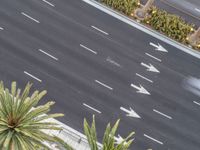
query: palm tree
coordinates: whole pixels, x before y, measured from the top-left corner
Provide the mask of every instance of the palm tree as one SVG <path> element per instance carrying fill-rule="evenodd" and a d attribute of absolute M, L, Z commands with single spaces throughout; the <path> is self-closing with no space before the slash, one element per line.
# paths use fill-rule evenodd
<path fill-rule="evenodd" d="M 63 114 L 54 114 L 46 115 L 50 111 L 50 107 L 54 104 L 53 100 L 43 105 L 37 106 L 38 103 L 41 99 L 47 92 L 45 91 L 40 92 L 36 90 L 30 97 L 29 95 L 32 84 L 28 83 L 23 91 L 16 87 L 16 82 L 12 82 L 11 86 L 11 90 L 5 88 L 3 83 L 1 80 L 0 85 L 0 149 L 5 150 L 34 150 L 38 147 L 46 147 L 44 142 L 53 141 L 55 140 L 52 136 L 45 133 L 44 130 L 62 130 L 56 124 L 45 120 L 48 119 L 63 116 Z"/>
<path fill-rule="evenodd" d="M 107 126 L 104 135 L 102 143 L 102 147 L 100 149 L 97 143 L 96 127 L 95 120 L 94 116 L 93 115 L 93 120 L 91 126 L 91 128 L 89 125 L 86 119 L 84 119 L 84 132 L 87 137 L 88 142 L 91 149 L 92 150 L 124 150 L 128 150 L 133 141 L 133 139 L 129 139 L 134 135 L 134 132 L 132 132 L 122 141 L 118 144 L 115 143 L 115 136 L 119 123 L 120 120 L 117 120 L 113 127 L 111 127 L 110 122 Z"/>

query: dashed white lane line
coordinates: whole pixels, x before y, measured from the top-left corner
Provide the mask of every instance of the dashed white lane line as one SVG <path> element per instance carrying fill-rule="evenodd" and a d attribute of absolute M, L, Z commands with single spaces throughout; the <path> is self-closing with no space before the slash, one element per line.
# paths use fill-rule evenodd
<path fill-rule="evenodd" d="M 153 109 L 153 111 L 169 119 L 172 119 L 172 117 L 161 112 L 155 109 Z"/>
<path fill-rule="evenodd" d="M 55 5 L 46 0 L 41 0 L 44 2 L 53 7 L 55 7 Z"/>
<path fill-rule="evenodd" d="M 4 28 L 2 27 L 0 27 L 0 30 L 4 30 Z"/>
<path fill-rule="evenodd" d="M 101 114 L 101 111 L 98 110 L 84 103 L 83 104 L 84 106 L 100 114 Z"/>
<path fill-rule="evenodd" d="M 136 72 L 136 76 L 141 77 L 143 79 L 147 80 L 149 82 L 153 83 L 153 81 L 137 73 Z"/>
<path fill-rule="evenodd" d="M 58 58 L 57 58 L 50 54 L 41 49 L 38 49 L 39 51 L 48 56 L 57 61 L 58 61 Z"/>
<path fill-rule="evenodd" d="M 41 82 L 43 81 L 33 75 L 29 73 L 26 71 L 24 71 L 25 74 L 40 82 Z"/>
<path fill-rule="evenodd" d="M 155 139 L 156 138 L 153 138 L 146 134 L 144 134 L 144 138 L 145 137 L 152 140 L 153 141 L 158 143 L 162 145 L 163 145 L 163 142 L 160 141 Z"/>
<path fill-rule="evenodd" d="M 90 26 L 93 28 L 106 35 L 110 35 L 108 33 L 94 26 Z"/>
<path fill-rule="evenodd" d="M 97 52 L 81 44 L 80 43 L 80 47 L 81 47 L 95 54 L 97 54 Z"/>
<path fill-rule="evenodd" d="M 196 11 L 200 13 L 200 9 L 196 8 L 195 9 Z"/>
<path fill-rule="evenodd" d="M 161 59 L 158 58 L 148 53 L 145 53 L 146 55 L 160 62 L 161 62 Z"/>
<path fill-rule="evenodd" d="M 97 80 L 95 80 L 95 82 L 109 89 L 109 90 L 113 90 L 113 88 Z"/>
<path fill-rule="evenodd" d="M 20 13 L 33 21 L 37 22 L 35 23 L 40 23 L 40 22 L 27 14 L 23 12 Z"/>
<path fill-rule="evenodd" d="M 200 106 L 200 103 L 195 101 L 192 102 Z"/>

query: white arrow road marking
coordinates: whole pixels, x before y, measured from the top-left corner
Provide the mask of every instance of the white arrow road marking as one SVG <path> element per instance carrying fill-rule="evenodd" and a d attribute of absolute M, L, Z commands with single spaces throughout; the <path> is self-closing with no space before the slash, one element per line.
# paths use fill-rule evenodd
<path fill-rule="evenodd" d="M 98 110 L 84 103 L 83 104 L 84 106 L 100 114 L 101 114 L 101 111 Z"/>
<path fill-rule="evenodd" d="M 101 85 L 111 90 L 113 90 L 113 88 L 97 80 L 94 81 Z"/>
<path fill-rule="evenodd" d="M 23 12 L 21 12 L 21 14 L 34 21 L 37 23 L 41 23 L 40 22 L 27 14 Z"/>
<path fill-rule="evenodd" d="M 146 80 L 152 83 L 153 83 L 153 81 L 137 73 L 136 72 L 136 76 L 141 77 L 141 78 Z"/>
<path fill-rule="evenodd" d="M 51 3 L 46 0 L 41 0 L 44 2 L 53 7 L 55 7 L 55 5 Z"/>
<path fill-rule="evenodd" d="M 162 61 L 162 60 L 148 53 L 145 53 L 146 55 L 160 62 Z"/>
<path fill-rule="evenodd" d="M 155 142 L 159 143 L 159 144 L 163 145 L 163 142 L 162 142 L 151 137 L 146 134 L 144 134 L 144 138 L 145 137 L 154 141 Z"/>
<path fill-rule="evenodd" d="M 131 117 L 137 118 L 141 118 L 130 106 L 130 110 L 127 109 L 123 107 L 120 107 L 120 111 L 121 110 L 127 113 L 126 116 Z"/>
<path fill-rule="evenodd" d="M 108 33 L 94 26 L 91 26 L 91 27 L 104 34 L 109 35 Z"/>
<path fill-rule="evenodd" d="M 39 49 L 37 50 L 48 56 L 52 58 L 57 61 L 58 61 L 58 58 L 57 58 L 50 54 L 41 49 Z"/>
<path fill-rule="evenodd" d="M 153 111 L 169 119 L 172 119 L 172 117 L 161 112 L 155 109 L 153 109 Z"/>
<path fill-rule="evenodd" d="M 159 73 L 160 71 L 157 69 L 151 64 L 148 65 L 142 62 L 141 61 L 141 65 L 147 68 L 147 71 Z"/>
<path fill-rule="evenodd" d="M 155 50 L 163 52 L 168 52 L 165 48 L 158 43 L 158 45 L 154 44 L 155 43 L 150 42 L 150 45 L 156 48 Z"/>
<path fill-rule="evenodd" d="M 141 86 L 137 86 L 133 84 L 131 84 L 132 87 L 138 90 L 138 91 L 135 92 L 144 94 L 148 95 L 151 95 L 144 87 L 140 85 Z"/>
<path fill-rule="evenodd" d="M 114 136 L 115 144 L 119 144 L 118 145 L 124 141 L 124 137 L 123 139 L 119 134 L 117 135 L 119 136 L 115 137 Z M 126 143 L 127 142 L 123 143 L 126 144 Z"/>
<path fill-rule="evenodd" d="M 40 82 L 41 82 L 43 81 L 33 75 L 25 71 L 24 72 L 25 74 Z"/>
<path fill-rule="evenodd" d="M 192 102 L 200 106 L 200 103 L 199 103 L 195 101 Z"/>

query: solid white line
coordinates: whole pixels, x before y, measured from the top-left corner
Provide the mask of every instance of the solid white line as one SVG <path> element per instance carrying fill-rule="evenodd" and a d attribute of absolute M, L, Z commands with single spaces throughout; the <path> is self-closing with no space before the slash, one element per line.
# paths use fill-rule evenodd
<path fill-rule="evenodd" d="M 199 103 L 195 101 L 192 102 L 200 106 L 200 103 Z"/>
<path fill-rule="evenodd" d="M 57 58 L 46 52 L 41 49 L 38 49 L 39 51 L 52 58 L 58 61 L 58 58 Z"/>
<path fill-rule="evenodd" d="M 92 50 L 89 48 L 81 44 L 80 45 L 81 47 L 95 54 L 97 54 L 97 52 L 93 50 Z"/>
<path fill-rule="evenodd" d="M 200 12 L 200 9 L 196 8 L 194 9 L 199 12 Z"/>
<path fill-rule="evenodd" d="M 94 81 L 101 85 L 111 90 L 113 90 L 113 88 L 97 80 Z"/>
<path fill-rule="evenodd" d="M 21 12 L 21 14 L 34 21 L 38 23 L 40 23 L 40 22 L 27 14 L 23 12 Z"/>
<path fill-rule="evenodd" d="M 107 35 L 110 35 L 108 33 L 94 26 L 90 26 L 93 28 Z"/>
<path fill-rule="evenodd" d="M 29 73 L 25 71 L 24 72 L 25 74 L 31 77 L 40 82 L 41 82 L 43 81 L 38 78 Z"/>
<path fill-rule="evenodd" d="M 156 57 L 149 54 L 150 53 L 145 53 L 146 55 L 160 62 L 161 62 L 161 59 L 156 58 Z"/>
<path fill-rule="evenodd" d="M 162 145 L 163 145 L 163 142 L 162 142 L 151 137 L 145 134 L 143 135 L 149 139 L 153 140 L 153 141 L 158 143 Z"/>
<path fill-rule="evenodd" d="M 153 109 L 153 111 L 169 119 L 171 119 L 173 118 L 157 110 Z"/>
<path fill-rule="evenodd" d="M 41 0 L 44 2 L 48 4 L 53 7 L 55 7 L 55 5 L 45 0 Z"/>
<path fill-rule="evenodd" d="M 153 81 L 137 73 L 136 74 L 136 75 L 152 83 L 153 83 Z"/>
<path fill-rule="evenodd" d="M 84 103 L 82 104 L 87 107 L 88 108 L 89 108 L 98 113 L 100 114 L 102 113 L 98 110 Z"/>
<path fill-rule="evenodd" d="M 0 30 L 4 30 L 4 28 L 0 27 Z"/>

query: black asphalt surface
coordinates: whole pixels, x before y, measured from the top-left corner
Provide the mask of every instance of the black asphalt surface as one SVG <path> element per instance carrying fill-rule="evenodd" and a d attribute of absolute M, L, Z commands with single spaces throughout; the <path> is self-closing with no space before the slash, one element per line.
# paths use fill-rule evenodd
<path fill-rule="evenodd" d="M 87 4 L 82 1 L 74 0 L 48 0 L 56 6 L 54 8 L 41 0 L 1 0 L 0 5 L 0 26 L 5 29 L 0 31 L 0 79 L 4 81 L 8 87 L 13 80 L 16 80 L 21 88 L 29 81 L 34 83 L 33 89 L 48 89 L 48 94 L 42 102 L 43 104 L 48 100 L 55 100 L 56 103 L 51 112 L 61 112 L 66 116 L 58 119 L 82 133 L 82 124 L 84 116 L 90 120 L 95 113 L 98 132 L 98 137 L 102 138 L 103 132 L 107 123 L 111 121 L 112 123 L 120 117 L 121 121 L 118 133 L 123 137 L 127 135 L 131 130 L 136 132 L 134 144 L 132 145 L 131 150 L 144 150 L 151 148 L 154 150 L 199 150 L 200 146 L 200 107 L 192 102 L 195 101 L 200 102 L 198 97 L 186 91 L 182 87 L 182 81 L 189 76 L 200 77 L 200 61 L 176 48 L 165 43 L 106 14 Z M 120 110 L 120 106 L 127 108 L 132 107 L 141 117 L 141 119 L 127 117 L 125 113 Z M 152 94 L 148 95 L 136 93 L 136 90 L 129 85 L 132 83 L 136 85 L 140 84 Z M 146 68 L 140 65 L 141 62 L 154 65 L 161 73 L 154 73 L 146 71 Z M 159 43 L 168 50 L 168 53 L 158 52 L 149 43 L 151 42 L 156 44 Z M 37 50 L 41 49 L 58 58 L 58 62 Z M 102 112 L 100 114 L 84 106 L 84 102 Z M 153 111 L 153 108 L 172 117 L 171 120 Z M 100 81 L 113 88 L 113 91 L 96 83 L 95 80 Z M 24 74 L 24 70 L 40 79 L 42 83 Z M 34 21 L 21 14 L 23 12 L 40 21 L 40 24 Z M 153 84 L 137 76 L 136 73 L 140 74 L 153 81 Z M 163 145 L 145 137 L 144 134 L 150 136 L 163 143 Z M 81 47 L 81 44 L 97 52 L 97 55 Z M 90 26 L 94 26 L 110 34 L 105 35 Z M 148 53 L 162 60 L 160 62 L 144 54 Z M 119 66 L 112 62 L 116 62 L 121 65 Z"/>

